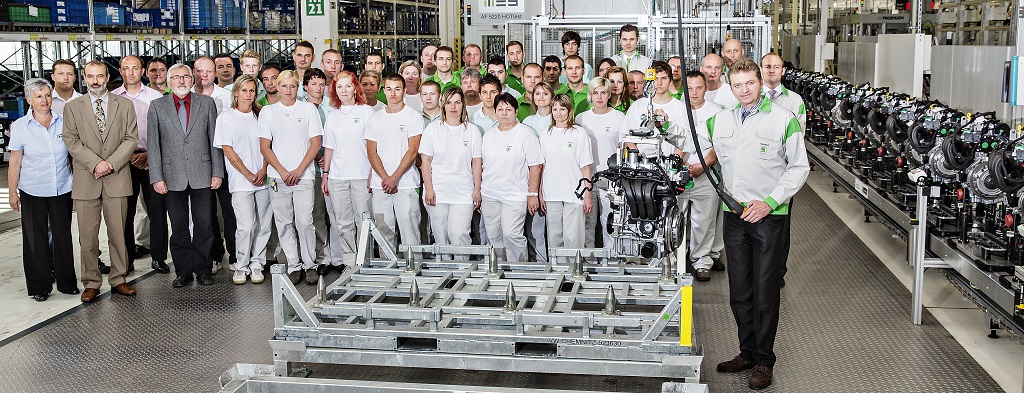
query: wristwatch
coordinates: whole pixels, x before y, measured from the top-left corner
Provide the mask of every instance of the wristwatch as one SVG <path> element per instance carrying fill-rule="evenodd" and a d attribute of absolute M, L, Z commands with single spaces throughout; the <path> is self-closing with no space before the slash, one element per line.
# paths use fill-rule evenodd
<path fill-rule="evenodd" d="M 527 197 L 538 197 L 539 195 L 539 193 L 537 192 L 528 192 L 527 195 Z"/>

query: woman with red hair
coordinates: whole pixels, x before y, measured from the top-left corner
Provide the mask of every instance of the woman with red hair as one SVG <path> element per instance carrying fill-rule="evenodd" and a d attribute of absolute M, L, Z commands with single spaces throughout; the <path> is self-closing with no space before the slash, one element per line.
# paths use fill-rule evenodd
<path fill-rule="evenodd" d="M 358 223 L 364 213 L 371 212 L 369 180 L 371 171 L 364 138 L 365 126 L 374 111 L 372 107 L 368 106 L 355 74 L 349 71 L 341 71 L 337 75 L 329 91 L 330 103 L 335 109 L 328 114 L 324 129 L 324 160 L 322 192 L 331 199 L 331 206 L 334 210 L 331 225 L 341 236 L 341 245 L 344 265 L 354 265 L 357 249 L 356 244 Z"/>

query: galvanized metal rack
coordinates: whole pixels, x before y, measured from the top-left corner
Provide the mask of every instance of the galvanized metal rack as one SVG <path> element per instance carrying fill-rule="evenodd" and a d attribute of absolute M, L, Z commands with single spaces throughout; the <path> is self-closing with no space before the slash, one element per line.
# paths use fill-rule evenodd
<path fill-rule="evenodd" d="M 487 246 L 448 246 L 440 245 L 403 247 L 401 260 L 386 243 L 380 250 L 387 259 L 375 259 L 364 253 L 358 264 L 329 285 L 321 279 L 317 297 L 304 300 L 288 278 L 283 264 L 272 267 L 275 314 L 275 336 L 270 340 L 278 376 L 288 376 L 298 363 L 322 363 L 543 373 L 613 375 L 675 378 L 694 383 L 699 381 L 702 350 L 695 340 L 692 317 L 692 276 L 675 276 L 669 262 L 657 267 L 638 265 L 590 265 L 579 253 L 572 264 L 508 263 L 499 261 L 495 250 Z M 366 218 L 360 238 L 364 250 L 370 250 L 380 239 L 372 222 Z M 477 261 L 456 261 L 437 258 L 417 261 L 416 254 L 429 250 L 434 253 L 482 257 Z"/>

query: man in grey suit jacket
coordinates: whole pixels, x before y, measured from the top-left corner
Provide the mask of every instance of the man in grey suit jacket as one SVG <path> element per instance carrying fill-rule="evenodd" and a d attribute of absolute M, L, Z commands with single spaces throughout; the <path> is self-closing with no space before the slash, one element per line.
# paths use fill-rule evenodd
<path fill-rule="evenodd" d="M 152 101 L 148 113 L 148 137 L 147 146 L 151 182 L 156 192 L 164 195 L 172 229 L 169 247 L 177 276 L 171 285 L 177 288 L 189 285 L 195 276 L 200 285 L 213 285 L 210 254 L 213 241 L 212 227 L 213 191 L 221 186 L 225 173 L 222 153 L 213 143 L 217 113 L 216 105 L 212 98 L 190 92 L 193 84 L 192 70 L 184 64 L 176 64 L 167 71 L 172 93 Z M 190 236 L 189 223 L 190 211 L 194 230 Z"/>
<path fill-rule="evenodd" d="M 73 160 L 73 180 L 72 197 L 78 217 L 81 252 L 81 279 L 85 288 L 81 296 L 81 302 L 92 302 L 98 295 L 102 280 L 98 264 L 99 242 L 98 238 L 101 216 L 106 223 L 111 268 L 108 279 L 112 292 L 128 296 L 135 295 L 136 291 L 125 281 L 128 255 L 123 231 L 127 209 L 127 197 L 132 194 L 129 160 L 138 142 L 137 120 L 133 104 L 130 100 L 107 92 L 106 86 L 108 79 L 106 64 L 94 60 L 85 66 L 84 71 L 89 93 L 72 100 L 65 105 L 62 137 Z"/>

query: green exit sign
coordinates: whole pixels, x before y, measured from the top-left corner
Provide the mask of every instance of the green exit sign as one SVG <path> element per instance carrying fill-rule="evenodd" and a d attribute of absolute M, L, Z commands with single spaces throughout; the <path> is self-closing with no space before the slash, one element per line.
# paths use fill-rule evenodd
<path fill-rule="evenodd" d="M 321 16 L 325 15 L 325 0 L 306 0 L 306 12 L 307 16 Z"/>

